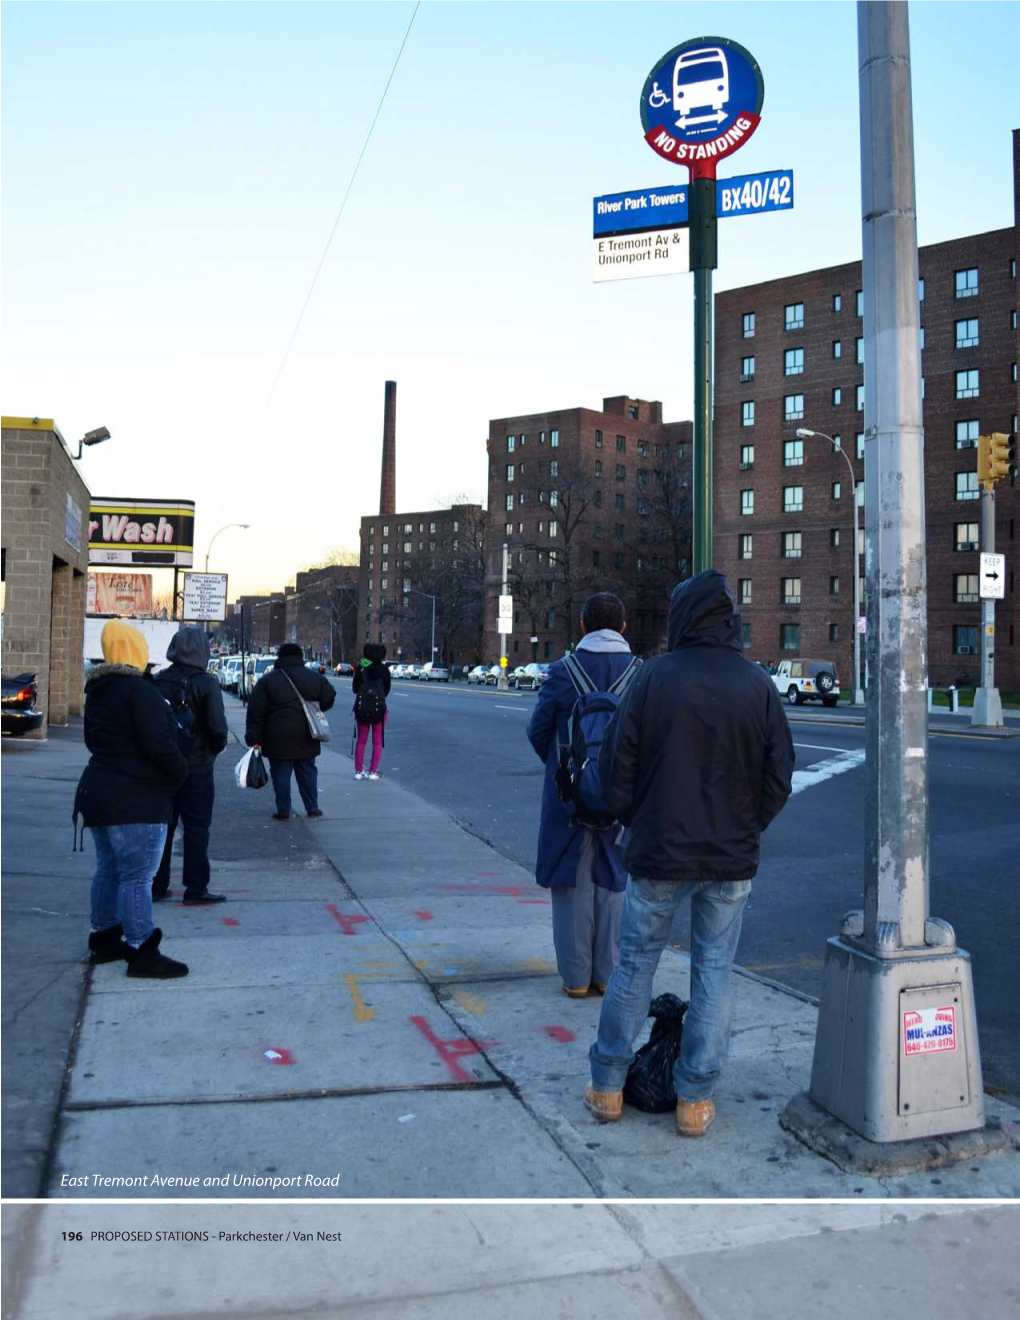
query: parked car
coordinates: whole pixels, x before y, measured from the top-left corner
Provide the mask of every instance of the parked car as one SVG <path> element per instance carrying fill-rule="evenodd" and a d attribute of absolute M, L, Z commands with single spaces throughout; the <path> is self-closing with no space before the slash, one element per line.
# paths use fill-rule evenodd
<path fill-rule="evenodd" d="M 397 663 L 388 663 L 391 679 L 401 678 L 405 677 L 406 671 L 406 666 L 402 663 Z"/>
<path fill-rule="evenodd" d="M 426 682 L 433 681 L 441 681 L 449 683 L 450 679 L 450 671 L 449 667 L 438 662 L 429 662 L 421 668 L 420 681 Z"/>
<path fill-rule="evenodd" d="M 528 689 L 535 691 L 547 680 L 550 666 L 546 663 L 534 662 L 522 668 L 524 669 L 516 675 L 514 685 L 517 690 Z"/>
<path fill-rule="evenodd" d="M 228 656 L 216 674 L 222 688 L 228 691 L 236 691 L 241 662 L 241 656 Z"/>
<path fill-rule="evenodd" d="M 486 685 L 497 686 L 502 667 L 498 663 L 489 667 L 485 680 Z"/>
<path fill-rule="evenodd" d="M 518 679 L 525 673 L 526 666 L 520 665 L 508 672 L 508 686 L 516 688 Z"/>
<path fill-rule="evenodd" d="M 469 684 L 485 684 L 489 671 L 489 667 L 484 665 L 477 665 L 468 671 L 467 680 Z"/>
<path fill-rule="evenodd" d="M 327 671 L 327 665 L 322 662 L 314 660 L 305 661 L 305 667 L 316 671 L 321 674 L 325 674 Z"/>
<path fill-rule="evenodd" d="M 354 672 L 354 667 L 352 664 L 345 662 L 341 662 L 336 665 L 334 673 L 338 676 L 352 676 Z"/>
<path fill-rule="evenodd" d="M 35 708 L 37 693 L 36 673 L 29 671 L 13 676 L 3 676 L 0 697 L 0 721 L 3 733 L 20 736 L 40 728 L 43 722 L 43 713 Z"/>
<path fill-rule="evenodd" d="M 836 707 L 840 694 L 836 665 L 833 661 L 812 659 L 791 659 L 781 661 L 776 674 L 772 676 L 772 680 L 780 694 L 793 706 L 807 700 L 819 700 L 827 707 Z"/>
<path fill-rule="evenodd" d="M 248 658 L 243 671 L 239 672 L 238 685 L 238 694 L 246 701 L 260 678 L 265 673 L 274 666 L 276 657 L 272 655 L 261 655 Z"/>
<path fill-rule="evenodd" d="M 405 670 L 404 677 L 413 680 L 419 680 L 421 673 L 421 666 L 412 663 L 405 666 Z"/>

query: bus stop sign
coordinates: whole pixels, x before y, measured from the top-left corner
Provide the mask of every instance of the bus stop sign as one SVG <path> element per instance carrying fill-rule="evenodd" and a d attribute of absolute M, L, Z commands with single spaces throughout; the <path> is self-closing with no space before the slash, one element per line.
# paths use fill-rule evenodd
<path fill-rule="evenodd" d="M 744 145 L 758 126 L 765 89 L 760 68 L 748 51 L 728 38 L 700 37 L 680 44 L 659 60 L 647 77 L 641 96 L 641 119 L 646 142 L 661 157 L 692 169 L 692 177 L 714 177 L 716 163 Z"/>

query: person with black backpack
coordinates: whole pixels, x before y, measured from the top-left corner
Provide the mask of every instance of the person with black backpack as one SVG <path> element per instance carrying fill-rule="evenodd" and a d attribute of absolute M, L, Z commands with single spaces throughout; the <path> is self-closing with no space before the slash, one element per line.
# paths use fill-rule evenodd
<path fill-rule="evenodd" d="M 604 731 L 640 665 L 623 636 L 626 629 L 624 606 L 618 597 L 605 591 L 588 598 L 581 611 L 582 638 L 572 654 L 552 664 L 527 729 L 528 739 L 545 766 L 536 873 L 537 883 L 551 892 L 555 955 L 565 994 L 573 998 L 602 993 L 617 962 L 619 922 L 627 876 L 623 866 L 624 832 L 602 798 L 598 775 L 598 752 Z"/>
<path fill-rule="evenodd" d="M 383 644 L 366 642 L 363 649 L 363 656 L 353 678 L 353 692 L 355 696 L 354 713 L 357 726 L 357 737 L 354 754 L 356 779 L 379 780 L 378 770 L 384 746 L 385 728 L 388 718 L 387 698 L 391 687 L 391 674 L 384 662 L 387 650 Z M 372 737 L 372 753 L 368 774 L 364 770 L 364 759 L 369 733 Z"/>
<path fill-rule="evenodd" d="M 183 830 L 183 905 L 213 904 L 225 901 L 225 895 L 210 892 L 209 838 L 214 804 L 214 762 L 227 745 L 228 731 L 221 688 L 214 676 L 208 673 L 209 647 L 207 635 L 201 627 L 181 627 L 171 640 L 165 656 L 172 663 L 155 676 L 156 687 L 172 709 L 178 746 L 188 763 L 188 777 L 174 795 L 171 818 L 160 864 L 152 883 L 152 896 L 154 903 L 171 898 L 170 871 L 173 840 L 179 822 Z"/>

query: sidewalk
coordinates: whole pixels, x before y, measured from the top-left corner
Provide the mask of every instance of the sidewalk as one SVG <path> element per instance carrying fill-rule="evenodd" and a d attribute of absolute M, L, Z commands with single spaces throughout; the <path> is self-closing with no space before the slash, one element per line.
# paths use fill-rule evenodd
<path fill-rule="evenodd" d="M 225 1316 L 270 1320 L 328 1315 L 339 1320 L 503 1320 L 508 1316 L 617 1316 L 632 1320 L 828 1320 L 899 1320 L 915 1314 L 930 1320 L 957 1320 L 962 1315 L 999 1320 L 1016 1310 L 1015 1250 L 1020 1214 L 1017 1206 L 845 1205 L 369 1205 L 190 1205 L 185 1216 L 170 1206 L 48 1204 L 6 1208 L 4 1219 L 4 1316 L 14 1320 L 62 1320 L 81 1313 L 93 1320 L 208 1320 Z M 149 1240 L 112 1242 L 92 1240 L 95 1232 L 151 1233 Z M 276 1243 L 219 1239 L 221 1234 L 279 1233 Z M 159 1242 L 156 1234 L 184 1230 L 206 1240 Z M 319 1241 L 316 1234 L 339 1234 L 341 1240 Z M 61 1237 L 77 1231 L 82 1243 Z"/>
<path fill-rule="evenodd" d="M 156 908 L 169 953 L 190 963 L 191 975 L 181 982 L 129 981 L 118 964 L 93 969 L 45 1192 L 55 1197 L 699 1197 L 1012 1196 L 1020 1189 L 1020 1152 L 1002 1153 L 940 1170 L 879 1181 L 845 1174 L 779 1128 L 778 1113 L 808 1081 L 816 1017 L 812 1003 L 746 974 L 737 977 L 732 1054 L 718 1097 L 719 1118 L 705 1141 L 681 1142 L 669 1116 L 627 1111 L 623 1123 L 603 1128 L 580 1103 L 600 1001 L 565 999 L 553 966 L 548 900 L 523 871 L 410 792 L 388 781 L 355 783 L 342 737 L 320 756 L 321 821 L 273 822 L 271 792 L 239 791 L 231 779 L 239 745 L 221 756 L 213 837 L 214 887 L 229 893 L 230 903 L 208 909 Z M 675 951 L 664 956 L 656 987 L 687 995 L 688 961 Z M 66 863 L 85 896 L 92 858 L 89 842 L 85 857 Z M 1018 1112 L 989 1097 L 988 1112 L 1015 1121 Z M 139 1179 L 134 1186 L 94 1184 L 96 1175 Z M 244 712 L 229 701 L 231 727 L 241 730 Z M 67 797 L 67 783 L 54 783 L 55 802 Z"/>
<path fill-rule="evenodd" d="M 995 739 L 1020 737 L 1020 713 L 1010 710 L 1004 711 L 1004 728 L 973 727 L 971 723 L 972 710 L 968 707 L 951 713 L 947 708 L 935 706 L 929 713 L 928 726 L 929 734 L 952 734 L 969 737 Z M 830 709 L 802 704 L 796 707 L 786 707 L 788 717 L 791 722 L 838 724 L 856 727 L 865 727 L 865 710 L 842 703 L 837 707 Z"/>

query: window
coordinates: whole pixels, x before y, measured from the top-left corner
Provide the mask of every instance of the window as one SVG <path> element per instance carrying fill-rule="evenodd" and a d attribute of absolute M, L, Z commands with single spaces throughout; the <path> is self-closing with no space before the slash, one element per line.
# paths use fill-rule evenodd
<path fill-rule="evenodd" d="M 753 489 L 744 489 L 740 491 L 741 510 L 741 516 L 751 516 L 754 512 L 754 493 Z"/>
<path fill-rule="evenodd" d="M 855 437 L 856 443 L 856 459 L 863 460 L 865 456 L 865 432 L 858 432 Z"/>
<path fill-rule="evenodd" d="M 832 306 L 833 313 L 838 313 L 842 311 L 842 298 L 840 294 L 833 295 Z"/>
<path fill-rule="evenodd" d="M 856 502 L 858 508 L 863 509 L 865 504 L 865 485 L 864 481 L 859 481 L 856 486 Z"/>
<path fill-rule="evenodd" d="M 859 528 L 858 531 L 857 543 L 858 547 L 858 555 L 863 556 L 865 552 L 865 537 L 866 533 L 864 528 Z"/>
<path fill-rule="evenodd" d="M 617 435 L 616 440 L 616 450 L 618 453 L 622 453 L 626 451 L 626 437 L 622 435 Z"/>
<path fill-rule="evenodd" d="M 979 322 L 978 317 L 955 321 L 955 345 L 957 349 L 979 346 Z"/>
<path fill-rule="evenodd" d="M 597 459 L 595 461 L 595 478 L 601 478 L 602 474 L 602 464 L 601 460 Z"/>
<path fill-rule="evenodd" d="M 963 270 L 955 271 L 955 297 L 960 298 L 977 296 L 979 291 L 979 277 L 977 268 L 970 268 Z"/>
<path fill-rule="evenodd" d="M 626 478 L 626 469 L 624 464 L 617 464 L 615 474 L 617 482 L 623 482 Z"/>
<path fill-rule="evenodd" d="M 800 348 L 787 349 L 784 353 L 784 374 L 788 376 L 804 373 L 804 351 L 801 346 Z"/>
<path fill-rule="evenodd" d="M 615 496 L 615 507 L 618 512 L 623 512 L 625 508 L 625 497 L 622 493 Z"/>
<path fill-rule="evenodd" d="M 754 466 L 754 445 L 749 444 L 741 447 L 740 454 L 740 470 L 751 470 Z"/>
<path fill-rule="evenodd" d="M 865 404 L 865 387 L 863 383 L 856 386 L 856 410 L 863 413 Z"/>
<path fill-rule="evenodd" d="M 593 503 L 595 507 L 601 507 L 602 503 L 602 493 L 601 489 L 596 489 L 593 495 Z"/>
<path fill-rule="evenodd" d="M 390 530 L 389 525 L 384 525 L 382 531 L 383 537 L 388 537 Z"/>
<path fill-rule="evenodd" d="M 551 447 L 559 447 L 559 429 L 553 429 L 550 433 L 550 443 Z"/>
<path fill-rule="evenodd" d="M 647 516 L 650 511 L 647 500 L 639 498 L 637 502 L 637 513 L 641 516 Z M 645 533 L 639 534 L 643 537 Z"/>
<path fill-rule="evenodd" d="M 553 460 L 550 462 L 549 473 L 550 477 L 558 477 L 558 460 Z"/>
<path fill-rule="evenodd" d="M 840 406 L 842 401 L 842 392 L 840 387 L 834 387 L 832 390 L 832 406 Z"/>
<path fill-rule="evenodd" d="M 549 508 L 555 508 L 558 506 L 558 490 L 551 490 L 549 493 Z"/>
<path fill-rule="evenodd" d="M 507 482 L 514 482 L 515 469 L 513 464 L 508 464 L 506 470 L 506 478 Z"/>
<path fill-rule="evenodd" d="M 740 534 L 738 544 L 738 558 L 742 560 L 751 560 L 753 552 L 753 538 L 752 534 Z"/>
<path fill-rule="evenodd" d="M 436 522 L 430 522 L 429 526 L 429 530 L 430 534 L 434 534 L 436 531 Z"/>
<path fill-rule="evenodd" d="M 967 625 L 963 626 L 958 625 L 953 627 L 953 653 L 959 655 L 972 655 L 978 653 L 978 630 L 976 626 Z"/>
<path fill-rule="evenodd" d="M 743 314 L 742 321 L 742 336 L 746 339 L 755 337 L 755 314 L 752 312 Z"/>
<path fill-rule="evenodd" d="M 918 278 L 918 298 L 919 302 L 923 302 L 925 297 L 925 283 L 923 278 Z"/>
<path fill-rule="evenodd" d="M 782 557 L 787 558 L 798 558 L 802 557 L 802 533 L 798 531 L 783 533 L 782 546 Z"/>
<path fill-rule="evenodd" d="M 971 398 L 979 397 L 979 371 L 975 368 L 956 372 L 956 399 Z"/>
<path fill-rule="evenodd" d="M 411 553 L 412 549 L 412 542 L 406 540 L 403 544 L 403 552 L 406 554 Z"/>
<path fill-rule="evenodd" d="M 803 465 L 803 440 L 797 439 L 784 442 L 784 451 L 783 462 L 784 466 L 798 466 Z"/>
<path fill-rule="evenodd" d="M 954 551 L 959 552 L 977 550 L 979 542 L 979 526 L 977 522 L 959 522 L 954 525 Z"/>
<path fill-rule="evenodd" d="M 373 524 L 369 529 L 369 536 L 374 537 L 376 532 L 376 528 Z"/>
<path fill-rule="evenodd" d="M 838 548 L 840 544 L 840 529 L 834 528 L 830 529 L 829 538 L 829 543 L 831 548 Z"/>
<path fill-rule="evenodd" d="M 745 427 L 753 426 L 755 421 L 755 405 L 753 401 L 744 401 L 741 406 L 742 410 L 742 425 Z"/>
<path fill-rule="evenodd" d="M 755 376 L 755 356 L 742 357 L 740 378 L 741 382 L 749 382 L 754 380 Z"/>
<path fill-rule="evenodd" d="M 389 543 L 385 541 L 382 545 L 382 554 L 389 554 Z"/>
<path fill-rule="evenodd" d="M 508 512 L 513 510 L 514 506 L 514 497 L 513 493 L 508 493 L 506 496 L 506 500 L 505 507 Z"/>
<path fill-rule="evenodd" d="M 505 525 L 504 534 L 509 537 L 513 531 L 513 523 L 508 521 Z"/>
<path fill-rule="evenodd" d="M 749 578 L 738 579 L 738 592 L 739 602 L 741 606 L 750 605 L 752 602 L 752 580 Z"/>
<path fill-rule="evenodd" d="M 842 353 L 842 343 L 840 340 L 832 341 L 832 355 L 833 359 L 841 359 Z"/>
<path fill-rule="evenodd" d="M 787 486 L 783 488 L 783 506 L 784 512 L 799 512 L 803 511 L 803 486 Z"/>
<path fill-rule="evenodd" d="M 597 429 L 595 432 L 595 447 L 600 450 L 603 446 L 603 432 Z"/>
<path fill-rule="evenodd" d="M 624 525 L 620 524 L 614 524 L 614 541 L 622 543 L 624 540 Z"/>
<path fill-rule="evenodd" d="M 835 433 L 832 438 L 834 451 L 840 451 L 842 447 L 841 435 Z"/>
<path fill-rule="evenodd" d="M 638 408 L 635 406 L 628 406 L 628 415 L 629 419 L 634 420 L 638 420 Z"/>
<path fill-rule="evenodd" d="M 597 549 L 592 551 L 592 563 L 594 567 L 599 567 L 601 563 L 601 551 Z"/>
<path fill-rule="evenodd" d="M 804 307 L 803 303 L 793 303 L 785 306 L 784 313 L 784 329 L 789 330 L 803 327 L 804 323 Z"/>
<path fill-rule="evenodd" d="M 745 650 L 750 650 L 752 645 L 752 639 L 751 624 L 743 621 L 742 626 L 742 648 Z"/>
<path fill-rule="evenodd" d="M 830 596 L 838 596 L 840 591 L 840 580 L 838 576 L 833 575 L 829 577 L 829 592 Z"/>
<path fill-rule="evenodd" d="M 507 452 L 511 453 L 515 452 L 516 446 L 516 437 L 513 435 L 507 435 Z"/>
<path fill-rule="evenodd" d="M 593 538 L 596 540 L 602 540 L 602 527 L 601 523 L 595 523 L 593 529 Z"/>
<path fill-rule="evenodd" d="M 864 342 L 863 337 L 857 337 L 855 342 L 856 348 L 856 363 L 863 366 L 864 360 Z"/>
<path fill-rule="evenodd" d="M 831 492 L 831 496 L 832 500 L 837 500 L 841 499 L 841 484 L 838 480 L 832 483 Z"/>
<path fill-rule="evenodd" d="M 922 352 L 925 348 L 925 329 L 923 325 L 919 327 L 919 347 Z"/>
<path fill-rule="evenodd" d="M 966 472 L 959 472 L 955 473 L 956 485 L 956 501 L 978 500 L 980 494 L 976 470 Z"/>
<path fill-rule="evenodd" d="M 804 415 L 804 395 L 791 395 L 784 398 L 784 419 L 788 421 L 802 419 Z"/>
<path fill-rule="evenodd" d="M 783 605 L 800 605 L 801 597 L 801 579 L 797 578 L 783 578 L 781 581 L 781 597 Z"/>
<path fill-rule="evenodd" d="M 548 530 L 548 534 L 551 538 L 555 538 L 558 534 L 558 521 L 555 519 L 550 519 Z"/>
<path fill-rule="evenodd" d="M 780 624 L 780 650 L 795 653 L 800 650 L 800 624 Z"/>
<path fill-rule="evenodd" d="M 624 568 L 624 556 L 621 552 L 614 555 L 614 568 L 619 570 Z"/>
<path fill-rule="evenodd" d="M 637 474 L 638 485 L 642 487 L 647 487 L 649 483 L 649 471 L 646 469 L 640 469 Z"/>
<path fill-rule="evenodd" d="M 976 448 L 979 436 L 979 419 L 969 419 L 956 422 L 956 449 L 963 449 Z"/>
<path fill-rule="evenodd" d="M 855 294 L 856 306 L 856 315 L 859 317 L 863 317 L 864 306 L 863 291 L 859 290 Z"/>
<path fill-rule="evenodd" d="M 979 601 L 978 586 L 979 576 L 975 574 L 954 574 L 954 601 L 958 604 L 975 604 Z"/>
<path fill-rule="evenodd" d="M 834 623 L 829 623 L 828 638 L 830 643 L 834 643 L 839 641 L 839 625 Z"/>

